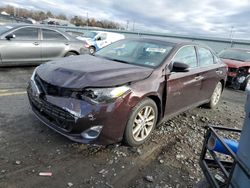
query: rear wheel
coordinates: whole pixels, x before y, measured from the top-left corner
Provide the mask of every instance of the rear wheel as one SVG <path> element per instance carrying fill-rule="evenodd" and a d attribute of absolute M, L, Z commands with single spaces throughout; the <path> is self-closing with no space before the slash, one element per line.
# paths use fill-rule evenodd
<path fill-rule="evenodd" d="M 65 55 L 65 57 L 78 55 L 74 52 L 67 52 Z"/>
<path fill-rule="evenodd" d="M 220 99 L 222 92 L 222 83 L 220 82 L 218 82 L 216 86 L 209 102 L 207 105 L 210 109 L 211 107 L 211 109 L 216 107 Z"/>
<path fill-rule="evenodd" d="M 124 139 L 127 144 L 131 146 L 138 146 L 145 142 L 150 136 L 157 122 L 158 112 L 157 107 L 154 101 L 148 98 L 146 98 L 135 106 L 132 111 L 130 116 L 125 130 Z"/>

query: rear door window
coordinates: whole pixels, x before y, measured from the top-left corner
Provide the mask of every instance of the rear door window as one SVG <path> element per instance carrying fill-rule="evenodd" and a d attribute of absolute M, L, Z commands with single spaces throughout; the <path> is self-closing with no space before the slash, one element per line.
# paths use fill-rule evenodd
<path fill-rule="evenodd" d="M 184 63 L 188 65 L 189 65 L 190 68 L 194 68 L 198 66 L 197 61 L 196 53 L 195 50 L 194 46 L 184 46 L 186 47 L 182 47 L 177 53 L 174 58 L 173 62 L 179 62 Z"/>
<path fill-rule="evenodd" d="M 43 40 L 67 40 L 63 35 L 55 31 L 47 29 L 42 29 L 43 36 Z"/>
<path fill-rule="evenodd" d="M 26 28 L 22 28 L 15 31 L 13 33 L 15 36 L 15 38 L 13 39 L 18 40 L 38 40 L 38 29 L 36 28 L 28 27 Z"/>
<path fill-rule="evenodd" d="M 211 51 L 205 48 L 198 47 L 198 55 L 200 66 L 203 67 L 208 66 L 214 64 L 214 59 L 212 53 L 210 52 Z"/>

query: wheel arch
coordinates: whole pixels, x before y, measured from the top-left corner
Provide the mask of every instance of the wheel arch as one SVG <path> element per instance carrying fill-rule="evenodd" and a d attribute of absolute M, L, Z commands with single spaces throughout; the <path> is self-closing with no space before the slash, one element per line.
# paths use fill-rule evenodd
<path fill-rule="evenodd" d="M 157 123 L 159 122 L 162 116 L 162 102 L 160 98 L 156 95 L 151 95 L 153 94 L 145 96 L 145 98 L 148 98 L 154 101 L 157 107 L 158 112 Z"/>
<path fill-rule="evenodd" d="M 224 90 L 226 83 L 227 82 L 223 79 L 220 80 L 220 81 L 222 85 L 222 92 Z"/>
<path fill-rule="evenodd" d="M 80 53 L 74 50 L 69 50 L 71 51 L 67 51 L 64 56 L 66 56 L 67 53 L 75 53 L 76 55 L 80 55 Z"/>

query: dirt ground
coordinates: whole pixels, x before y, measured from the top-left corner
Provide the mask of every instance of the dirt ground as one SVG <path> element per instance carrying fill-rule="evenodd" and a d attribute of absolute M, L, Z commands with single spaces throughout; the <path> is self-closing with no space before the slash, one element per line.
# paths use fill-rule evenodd
<path fill-rule="evenodd" d="M 99 188 L 112 187 L 149 187 L 156 188 L 171 187 L 175 188 L 188 187 L 193 187 L 202 177 L 202 173 L 198 164 L 204 133 L 204 126 L 210 124 L 230 127 L 241 128 L 244 120 L 244 105 L 246 96 L 244 92 L 225 89 L 222 100 L 217 108 L 213 110 L 202 108 L 196 108 L 180 115 L 158 126 L 154 132 L 151 139 L 146 143 L 138 148 L 133 148 L 127 147 L 119 143 L 105 147 L 90 146 L 74 143 L 51 130 L 38 121 L 33 114 L 29 106 L 26 94 L 24 93 L 27 81 L 31 75 L 33 68 L 10 68 L 6 69 L 2 68 L 0 71 L 0 188 L 56 187 L 95 187 Z M 39 176 L 39 172 L 51 172 L 53 176 L 47 177 Z"/>

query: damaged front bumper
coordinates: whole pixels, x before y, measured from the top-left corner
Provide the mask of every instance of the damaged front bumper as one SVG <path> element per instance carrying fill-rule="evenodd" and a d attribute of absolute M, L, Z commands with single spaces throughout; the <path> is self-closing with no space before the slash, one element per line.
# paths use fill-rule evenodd
<path fill-rule="evenodd" d="M 33 111 L 40 121 L 52 129 L 66 137 L 74 141 L 87 144 L 97 144 L 106 145 L 118 142 L 122 140 L 125 127 L 127 123 L 128 116 L 131 108 L 126 101 L 129 96 L 119 99 L 112 103 L 104 104 L 93 104 L 89 102 L 83 100 L 72 98 L 53 96 L 48 95 L 40 96 L 31 81 L 28 87 L 27 91 L 29 100 Z"/>
<path fill-rule="evenodd" d="M 241 71 L 241 69 L 237 70 L 239 69 L 230 69 L 228 70 L 232 70 L 234 71 L 229 71 L 227 75 L 227 84 L 235 89 L 244 89 L 249 79 L 249 74 L 245 73 L 245 71 Z"/>

